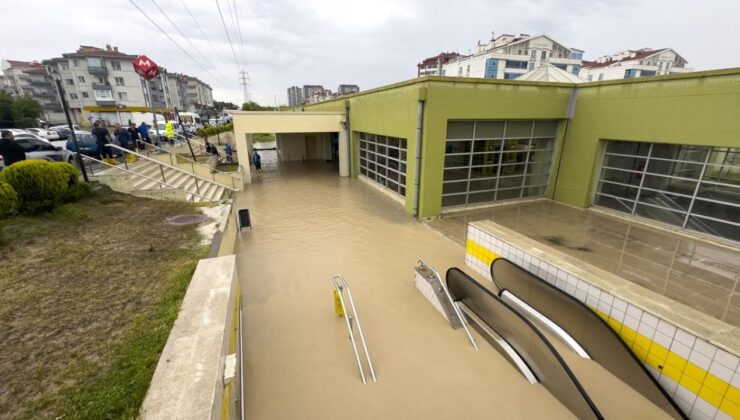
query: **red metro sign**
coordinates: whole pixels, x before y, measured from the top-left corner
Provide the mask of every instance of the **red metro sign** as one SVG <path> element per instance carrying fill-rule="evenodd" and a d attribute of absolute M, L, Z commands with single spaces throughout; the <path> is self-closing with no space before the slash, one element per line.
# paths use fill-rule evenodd
<path fill-rule="evenodd" d="M 141 55 L 133 60 L 133 66 L 136 72 L 143 78 L 147 80 L 151 80 L 155 78 L 160 75 L 157 64 L 145 55 Z"/>

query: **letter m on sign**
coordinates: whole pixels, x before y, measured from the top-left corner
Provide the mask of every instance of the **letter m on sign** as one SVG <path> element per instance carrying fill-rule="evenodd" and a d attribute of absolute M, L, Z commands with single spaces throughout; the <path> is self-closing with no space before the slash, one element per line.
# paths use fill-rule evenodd
<path fill-rule="evenodd" d="M 145 55 L 141 55 L 134 59 L 132 63 L 135 70 L 141 77 L 147 80 L 150 80 L 160 75 L 157 64 Z"/>

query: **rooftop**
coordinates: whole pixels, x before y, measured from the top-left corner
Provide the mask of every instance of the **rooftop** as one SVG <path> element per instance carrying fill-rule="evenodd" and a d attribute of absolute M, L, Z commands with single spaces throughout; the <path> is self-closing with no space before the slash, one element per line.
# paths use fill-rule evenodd
<path fill-rule="evenodd" d="M 600 57 L 593 61 L 583 61 L 583 68 L 594 68 L 611 66 L 616 63 L 639 60 L 653 56 L 669 49 L 669 48 L 654 49 L 646 48 L 638 50 L 631 50 L 623 51 L 610 55 Z"/>

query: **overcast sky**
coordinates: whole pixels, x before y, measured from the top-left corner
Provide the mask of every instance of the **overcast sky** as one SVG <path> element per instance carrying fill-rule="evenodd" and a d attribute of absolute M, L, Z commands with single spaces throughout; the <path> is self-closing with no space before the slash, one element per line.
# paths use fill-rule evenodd
<path fill-rule="evenodd" d="M 22 60 L 45 59 L 76 50 L 80 44 L 104 47 L 108 43 L 129 54 L 145 54 L 170 71 L 182 72 L 199 77 L 213 86 L 215 99 L 242 103 L 242 93 L 237 76 L 244 65 L 251 79 L 251 98 L 265 105 L 286 102 L 286 89 L 292 85 L 319 84 L 334 91 L 340 83 L 358 84 L 363 90 L 416 77 L 416 62 L 443 51 L 469 52 L 479 40 L 487 41 L 492 34 L 547 34 L 567 46 L 585 50 L 585 60 L 626 49 L 673 47 L 696 69 L 740 67 L 740 0 L 363 0 L 132 0 L 208 71 L 203 70 L 164 35 L 127 0 L 0 0 L 0 58 Z M 221 7 L 233 46 L 233 52 L 216 5 Z M 181 34 L 154 5 L 159 6 L 186 36 Z M 183 4 L 190 10 L 200 26 L 196 25 Z M 241 43 L 234 22 L 241 28 Z"/>

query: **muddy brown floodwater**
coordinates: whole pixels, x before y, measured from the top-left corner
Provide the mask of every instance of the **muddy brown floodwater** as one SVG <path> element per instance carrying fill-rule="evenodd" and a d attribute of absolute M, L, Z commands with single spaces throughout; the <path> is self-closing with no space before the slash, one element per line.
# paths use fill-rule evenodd
<path fill-rule="evenodd" d="M 464 248 L 406 215 L 400 205 L 357 179 L 339 178 L 333 165 L 321 162 L 297 163 L 277 167 L 270 152 L 262 152 L 263 174 L 236 197 L 237 208 L 250 208 L 253 229 L 242 232 L 237 245 L 237 261 L 244 302 L 245 395 L 247 417 L 258 419 L 290 419 L 305 418 L 404 419 L 573 418 L 572 414 L 540 385 L 531 385 L 479 336 L 480 352 L 474 351 L 462 330 L 453 330 L 414 287 L 414 266 L 419 255 L 443 274 L 451 266 L 459 266 L 482 282 L 486 281 L 464 267 Z M 343 273 L 352 291 L 379 382 L 362 385 L 344 322 L 334 314 L 330 275 Z"/>

